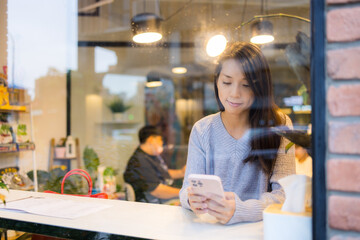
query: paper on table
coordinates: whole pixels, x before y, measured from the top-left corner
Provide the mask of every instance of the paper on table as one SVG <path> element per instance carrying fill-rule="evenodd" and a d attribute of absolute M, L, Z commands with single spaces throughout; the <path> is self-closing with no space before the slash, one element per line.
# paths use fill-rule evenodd
<path fill-rule="evenodd" d="M 76 201 L 59 199 L 55 198 L 35 197 L 26 198 L 7 202 L 5 206 L 0 204 L 0 209 L 13 210 L 19 210 L 30 213 L 35 214 L 54 217 L 72 219 L 80 217 L 103 210 L 110 207 L 109 205 L 97 203 L 87 202 L 80 202 Z"/>

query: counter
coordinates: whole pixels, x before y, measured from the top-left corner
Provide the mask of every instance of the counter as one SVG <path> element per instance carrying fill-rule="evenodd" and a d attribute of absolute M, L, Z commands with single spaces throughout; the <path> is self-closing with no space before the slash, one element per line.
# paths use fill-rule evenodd
<path fill-rule="evenodd" d="M 69 199 L 76 201 L 96 202 L 111 205 L 111 207 L 96 213 L 74 219 L 66 219 L 43 216 L 20 212 L 0 210 L 0 227 L 9 229 L 41 234 L 64 238 L 77 239 L 173 239 L 171 240 L 181 239 L 263 239 L 263 222 L 249 223 L 243 223 L 227 226 L 216 224 L 209 224 L 196 222 L 196 217 L 192 212 L 176 206 L 131 202 L 119 200 L 99 199 L 53 194 L 11 190 L 7 193 L 6 190 L 0 190 L 0 193 L 6 194 L 6 200 L 11 201 L 31 196 L 40 197 L 49 197 L 65 199 Z"/>

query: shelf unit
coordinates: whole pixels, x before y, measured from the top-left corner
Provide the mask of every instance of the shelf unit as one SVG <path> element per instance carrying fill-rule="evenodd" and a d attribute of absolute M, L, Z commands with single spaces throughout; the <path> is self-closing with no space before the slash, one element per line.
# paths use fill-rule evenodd
<path fill-rule="evenodd" d="M 15 152 L 31 150 L 35 150 L 35 144 L 32 142 L 29 142 L 25 143 L 14 143 L 0 144 L 0 153 L 9 152 Z M 6 113 L 13 112 L 19 112 L 19 113 L 28 111 L 26 106 L 11 105 L 7 105 L 5 106 L 0 106 L 0 113 L 3 112 L 8 112 Z"/>
<path fill-rule="evenodd" d="M 31 108 L 31 104 L 27 105 L 29 106 L 21 105 L 8 105 L 0 106 L 0 113 L 29 113 L 30 115 L 30 142 L 21 143 L 11 142 L 13 143 L 4 144 L 0 144 L 0 153 L 15 153 L 23 151 L 32 151 L 33 168 L 34 174 L 34 189 L 37 193 L 38 189 L 37 178 L 37 171 L 35 153 L 35 147 L 33 133 L 33 122 Z"/>
<path fill-rule="evenodd" d="M 76 160 L 77 164 L 77 168 L 81 168 L 80 154 L 80 150 L 79 139 L 77 138 L 75 138 L 75 145 L 76 157 L 72 158 L 62 158 L 56 157 L 55 152 L 55 148 L 56 148 L 55 144 L 55 140 L 53 137 L 50 142 L 50 156 L 49 167 L 49 171 L 53 168 L 55 160 L 56 161 L 64 163 L 65 162 L 66 167 L 67 165 L 67 170 L 71 170 L 71 162 L 72 160 Z"/>
<path fill-rule="evenodd" d="M 13 152 L 26 151 L 31 150 L 29 151 L 35 150 L 35 144 L 31 142 L 27 143 L 16 143 L 0 144 L 0 153 Z"/>

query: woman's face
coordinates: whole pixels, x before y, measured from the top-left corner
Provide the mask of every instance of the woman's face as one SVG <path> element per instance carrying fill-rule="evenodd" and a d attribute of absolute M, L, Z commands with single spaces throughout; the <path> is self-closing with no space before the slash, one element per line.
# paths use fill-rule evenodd
<path fill-rule="evenodd" d="M 226 113 L 237 114 L 248 113 L 249 110 L 254 101 L 254 94 L 252 90 L 247 81 L 241 66 L 235 59 L 228 59 L 223 62 L 221 71 L 218 78 L 217 83 L 219 99 L 224 107 Z"/>

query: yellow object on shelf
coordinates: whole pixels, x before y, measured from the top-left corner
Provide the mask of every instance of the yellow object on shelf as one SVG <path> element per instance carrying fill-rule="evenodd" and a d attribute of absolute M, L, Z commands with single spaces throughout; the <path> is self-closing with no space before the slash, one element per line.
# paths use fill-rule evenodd
<path fill-rule="evenodd" d="M 0 111 L 12 111 L 25 112 L 26 110 L 26 106 L 16 105 L 10 105 L 9 98 L 9 92 L 7 87 L 1 86 L 0 87 Z"/>
<path fill-rule="evenodd" d="M 25 112 L 27 108 L 25 107 L 27 106 L 23 106 L 7 105 L 3 105 L 5 106 L 0 106 L 0 111 L 14 111 Z"/>
<path fill-rule="evenodd" d="M 0 106 L 3 107 L 9 106 L 9 94 L 7 88 L 8 87 L 0 86 Z"/>

